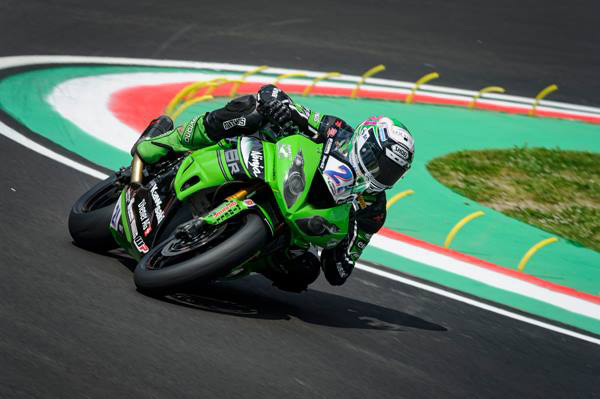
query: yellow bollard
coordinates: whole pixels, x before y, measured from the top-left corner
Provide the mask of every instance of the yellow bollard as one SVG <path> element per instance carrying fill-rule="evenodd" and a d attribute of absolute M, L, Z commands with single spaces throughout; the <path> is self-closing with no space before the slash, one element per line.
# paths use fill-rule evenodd
<path fill-rule="evenodd" d="M 414 95 L 421 85 L 422 85 L 434 79 L 438 79 L 440 75 L 436 72 L 432 72 L 420 78 L 415 84 L 415 85 L 411 91 L 411 92 L 407 97 L 405 102 L 408 104 L 412 103 Z"/>
<path fill-rule="evenodd" d="M 191 106 L 199 102 L 208 101 L 213 100 L 214 99 L 212 95 L 203 95 L 205 96 L 198 97 L 187 101 L 177 108 L 177 109 L 171 116 L 171 117 L 174 123 L 176 120 L 180 115 L 180 114 Z"/>
<path fill-rule="evenodd" d="M 373 75 L 380 72 L 385 70 L 385 65 L 381 64 L 370 69 L 366 72 L 364 73 L 354 89 L 353 90 L 351 94 L 351 98 L 357 98 L 360 86 L 365 83 L 366 80 Z"/>
<path fill-rule="evenodd" d="M 402 199 L 415 193 L 412 189 L 410 189 L 401 192 L 395 195 L 388 201 L 387 202 L 386 206 L 386 210 L 388 209 L 401 199 Z"/>
<path fill-rule="evenodd" d="M 533 116 L 536 114 L 537 108 L 541 100 L 549 94 L 557 90 L 558 90 L 558 86 L 556 84 L 552 84 L 541 91 L 538 94 L 535 98 L 534 104 L 533 105 L 529 112 L 529 116 Z"/>
<path fill-rule="evenodd" d="M 489 86 L 482 89 L 474 96 L 469 104 L 468 103 L 468 108 L 472 109 L 474 108 L 477 101 L 482 95 L 482 94 L 492 92 L 501 93 L 505 93 L 505 89 L 501 87 L 497 86 Z"/>
<path fill-rule="evenodd" d="M 189 91 L 185 98 L 186 101 L 194 97 L 201 88 L 207 87 L 207 91 L 202 95 L 211 95 L 215 88 L 220 86 L 228 82 L 228 80 L 223 78 L 219 78 L 204 82 L 199 82 L 201 85 L 194 89 Z"/>
<path fill-rule="evenodd" d="M 190 84 L 186 86 L 177 93 L 169 102 L 165 110 L 165 114 L 169 115 L 173 113 L 175 109 L 180 103 L 185 102 L 184 100 L 191 92 L 196 91 L 200 88 L 208 86 L 213 81 L 204 81 L 202 82 L 197 82 Z"/>
<path fill-rule="evenodd" d="M 474 219 L 485 215 L 484 211 L 477 211 L 467 216 L 458 222 L 450 231 L 444 243 L 444 248 L 449 248 L 449 247 L 458 231 L 461 230 L 464 225 L 468 223 Z"/>
<path fill-rule="evenodd" d="M 273 85 L 277 86 L 279 83 L 281 81 L 288 78 L 293 77 L 304 77 L 307 75 L 303 73 L 289 73 L 287 74 L 283 74 L 278 76 L 274 82 Z"/>
<path fill-rule="evenodd" d="M 551 237 L 540 242 L 536 244 L 528 250 L 521 260 L 518 266 L 518 271 L 521 272 L 524 270 L 525 266 L 532 256 L 538 251 L 544 247 L 548 245 L 558 241 L 557 237 Z"/>
<path fill-rule="evenodd" d="M 238 80 L 230 80 L 222 78 L 218 78 L 208 81 L 196 82 L 186 86 L 172 98 L 165 109 L 165 114 L 169 115 L 173 113 L 179 104 L 187 101 L 197 94 L 198 90 L 207 87 L 209 87 L 204 95 L 211 95 L 214 90 L 218 87 L 224 84 L 231 83 L 242 83 Z"/>
<path fill-rule="evenodd" d="M 234 97 L 237 93 L 238 90 L 240 86 L 248 77 L 261 72 L 269 68 L 265 65 L 258 67 L 243 74 L 240 79 L 240 83 L 238 83 L 234 84 L 230 92 L 230 97 Z"/>
<path fill-rule="evenodd" d="M 306 87 L 302 95 L 307 96 L 316 84 L 321 81 L 324 80 L 335 77 L 341 76 L 341 73 L 337 72 L 330 72 L 315 78 L 311 83 L 311 84 Z"/>

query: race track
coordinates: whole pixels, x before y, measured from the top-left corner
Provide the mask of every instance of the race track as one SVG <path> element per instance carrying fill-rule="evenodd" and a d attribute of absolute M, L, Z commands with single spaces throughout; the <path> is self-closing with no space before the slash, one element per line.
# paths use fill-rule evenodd
<path fill-rule="evenodd" d="M 66 222 L 71 204 L 97 180 L 0 136 L 1 183 L 0 205 L 0 398 L 233 398 L 367 398 L 599 398 L 600 346 L 481 309 L 358 269 L 342 288 L 329 287 L 322 277 L 304 295 L 287 294 L 272 287 L 268 281 L 258 276 L 215 286 L 204 292 L 174 301 L 152 299 L 136 292 L 129 263 L 76 248 L 69 237 Z M 557 5 L 540 10 L 538 3 L 517 2 L 480 10 L 477 1 L 451 7 L 442 1 L 416 2 L 400 7 L 391 1 L 374 8 L 361 2 L 345 2 L 343 7 L 307 2 L 293 6 L 271 3 L 268 12 L 263 4 L 234 1 L 206 12 L 195 2 L 154 2 L 135 7 L 126 2 L 104 1 L 95 6 L 69 2 L 53 3 L 8 1 L 0 5 L 3 33 L 0 56 L 23 54 L 69 54 L 203 60 L 336 70 L 343 66 L 348 73 L 360 73 L 381 61 L 388 66 L 389 76 L 409 80 L 430 71 L 429 62 L 447 75 L 447 83 L 474 89 L 490 84 L 503 84 L 518 94 L 531 96 L 547 83 L 564 82 L 557 99 L 585 104 L 600 104 L 594 93 L 599 83 L 591 77 L 600 65 L 600 46 L 593 16 L 599 13 L 582 3 L 575 10 Z M 22 127 L 3 113 L 0 120 L 34 141 L 72 159 L 86 162 Z"/>

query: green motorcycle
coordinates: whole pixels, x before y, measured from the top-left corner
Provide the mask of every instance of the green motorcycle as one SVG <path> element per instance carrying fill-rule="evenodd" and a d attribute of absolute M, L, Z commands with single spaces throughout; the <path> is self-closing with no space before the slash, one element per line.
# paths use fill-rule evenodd
<path fill-rule="evenodd" d="M 359 194 L 356 189 L 360 185 L 348 160 L 351 132 L 341 131 L 323 144 L 318 144 L 301 135 L 291 135 L 274 142 L 265 140 L 263 136 L 247 136 L 224 140 L 216 144 L 155 165 L 144 166 L 138 156 L 134 156 L 131 168 L 124 168 L 92 188 L 74 204 L 69 219 L 69 230 L 76 244 L 87 249 L 105 251 L 121 247 L 138 262 L 135 272 L 135 284 L 142 292 L 162 294 L 188 288 L 196 284 L 213 280 L 239 278 L 271 266 L 289 248 L 308 249 L 312 246 L 322 248 L 333 247 L 347 235 L 350 206 Z"/>

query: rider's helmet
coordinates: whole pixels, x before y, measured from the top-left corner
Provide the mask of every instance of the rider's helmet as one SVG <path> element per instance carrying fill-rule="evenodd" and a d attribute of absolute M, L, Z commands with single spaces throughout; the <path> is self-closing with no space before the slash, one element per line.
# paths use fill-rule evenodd
<path fill-rule="evenodd" d="M 357 126 L 351 141 L 349 159 L 354 169 L 364 182 L 365 190 L 371 192 L 378 192 L 392 187 L 398 180 L 402 178 L 411 166 L 414 155 L 414 139 L 404 124 L 393 118 L 382 116 L 373 116 Z"/>

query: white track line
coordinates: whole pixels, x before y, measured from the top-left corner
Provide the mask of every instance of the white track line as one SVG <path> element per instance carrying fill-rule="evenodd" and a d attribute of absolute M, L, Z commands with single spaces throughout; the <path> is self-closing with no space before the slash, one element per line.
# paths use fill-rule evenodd
<path fill-rule="evenodd" d="M 33 141 L 19 133 L 0 121 L 0 134 L 40 154 L 56 161 L 79 171 L 99 179 L 105 179 L 109 176 L 97 170 L 72 160 L 45 147 Z"/>
<path fill-rule="evenodd" d="M 388 272 L 384 271 L 359 263 L 355 266 L 361 270 L 411 286 L 470 305 L 492 312 L 517 320 L 549 330 L 599 345 L 600 345 L 600 339 L 576 332 L 515 313 L 448 291 L 419 282 Z M 88 175 L 100 179 L 106 179 L 108 175 L 77 162 L 46 148 L 35 142 L 29 139 L 0 121 L 0 134 L 42 155 Z"/>
<path fill-rule="evenodd" d="M 556 332 L 576 338 L 599 345 L 600 345 L 600 339 L 593 337 L 547 323 L 525 316 L 503 309 L 448 291 L 419 282 L 388 272 L 359 263 L 356 266 L 356 267 L 367 272 L 405 284 L 461 302 L 520 321 L 547 329 Z"/>

